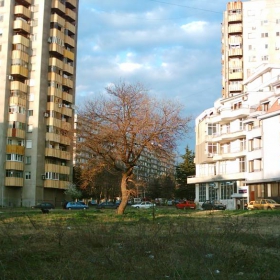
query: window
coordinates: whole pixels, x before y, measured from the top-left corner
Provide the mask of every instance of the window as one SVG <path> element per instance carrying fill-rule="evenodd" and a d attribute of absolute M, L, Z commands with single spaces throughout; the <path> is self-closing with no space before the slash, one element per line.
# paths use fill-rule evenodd
<path fill-rule="evenodd" d="M 212 186 L 209 186 L 209 200 L 217 200 L 218 198 L 217 193 L 217 189 Z"/>
<path fill-rule="evenodd" d="M 246 171 L 245 164 L 245 157 L 240 157 L 239 160 L 239 172 L 245 172 Z"/>
<path fill-rule="evenodd" d="M 253 139 L 249 139 L 251 140 L 248 140 L 248 148 L 249 152 L 252 151 L 253 151 Z"/>
<path fill-rule="evenodd" d="M 261 25 L 267 25 L 268 24 L 268 20 L 263 20 L 262 22 L 261 20 Z"/>
<path fill-rule="evenodd" d="M 9 161 L 14 161 L 23 162 L 23 157 L 24 159 L 23 155 L 15 154 L 7 154 L 6 156 L 6 160 Z"/>
<path fill-rule="evenodd" d="M 45 178 L 48 179 L 55 180 L 59 180 L 59 174 L 54 172 L 46 172 L 45 174 Z"/>
<path fill-rule="evenodd" d="M 23 173 L 22 171 L 10 170 L 6 170 L 6 177 L 10 177 L 23 178 Z"/>
<path fill-rule="evenodd" d="M 199 184 L 199 201 L 202 202 L 206 201 L 206 185 L 204 182 L 203 184 Z"/>
<path fill-rule="evenodd" d="M 26 148 L 32 148 L 32 140 L 26 140 Z"/>
<path fill-rule="evenodd" d="M 3 22 L 4 20 L 4 15 L 2 14 L 0 14 L 0 22 Z"/>
<path fill-rule="evenodd" d="M 25 164 L 30 165 L 31 163 L 31 156 L 26 156 L 25 159 Z"/>
<path fill-rule="evenodd" d="M 208 143 L 208 154 L 217 154 L 217 144 L 215 143 Z"/>
<path fill-rule="evenodd" d="M 249 172 L 254 172 L 254 162 L 255 161 L 251 160 L 249 162 Z"/>
<path fill-rule="evenodd" d="M 3 29 L 0 28 L 0 36 L 4 35 L 3 34 Z"/>
<path fill-rule="evenodd" d="M 264 111 L 268 111 L 269 107 L 269 102 L 266 102 L 262 104 L 262 110 Z"/>
<path fill-rule="evenodd" d="M 253 129 L 254 125 L 254 124 L 255 123 L 252 122 L 248 123 L 248 131 L 251 131 Z"/>
<path fill-rule="evenodd" d="M 33 131 L 33 126 L 34 125 L 30 124 L 28 125 L 27 126 L 27 132 L 30 133 Z"/>
<path fill-rule="evenodd" d="M 33 110 L 29 110 L 28 109 L 27 114 L 28 117 L 33 116 Z"/>
<path fill-rule="evenodd" d="M 217 124 L 209 123 L 208 126 L 208 135 L 216 135 L 217 133 Z"/>
<path fill-rule="evenodd" d="M 268 61 L 268 55 L 263 55 L 265 56 L 261 56 L 261 60 L 264 61 Z"/>
<path fill-rule="evenodd" d="M 25 178 L 26 180 L 30 180 L 31 178 L 31 173 L 32 172 L 29 171 L 25 172 Z"/>
<path fill-rule="evenodd" d="M 268 37 L 268 33 L 261 33 L 261 38 L 265 38 Z"/>
<path fill-rule="evenodd" d="M 230 181 L 228 182 L 222 182 L 221 185 L 221 199 L 231 199 L 232 194 L 237 192 L 237 185 L 235 181 Z"/>

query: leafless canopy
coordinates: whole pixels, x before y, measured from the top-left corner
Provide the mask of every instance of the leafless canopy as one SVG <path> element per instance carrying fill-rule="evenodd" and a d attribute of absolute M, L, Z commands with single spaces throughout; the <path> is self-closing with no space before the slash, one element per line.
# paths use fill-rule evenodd
<path fill-rule="evenodd" d="M 92 158 L 98 159 L 98 165 L 105 165 L 113 167 L 122 171 L 124 181 L 121 183 L 124 184 L 131 175 L 133 171 L 133 167 L 137 165 L 139 158 L 144 151 L 148 151 L 156 155 L 160 158 L 167 159 L 173 157 L 177 141 L 188 133 L 191 117 L 181 117 L 182 106 L 169 100 L 167 101 L 158 100 L 149 96 L 146 88 L 141 84 L 134 84 L 132 85 L 122 82 L 108 87 L 107 86 L 105 95 L 88 101 L 78 112 L 78 124 L 76 133 L 78 138 L 83 140 L 79 144 L 91 154 Z M 123 194 L 123 185 L 121 188 Z"/>

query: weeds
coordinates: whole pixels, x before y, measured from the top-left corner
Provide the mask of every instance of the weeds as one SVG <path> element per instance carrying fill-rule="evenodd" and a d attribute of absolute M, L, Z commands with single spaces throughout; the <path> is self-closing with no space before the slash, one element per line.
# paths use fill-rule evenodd
<path fill-rule="evenodd" d="M 165 208 L 156 210 L 155 218 L 151 211 L 128 211 L 124 216 L 118 216 L 112 211 L 99 211 L 56 212 L 45 215 L 38 213 L 14 213 L 1 216 L 0 231 L 0 271 L 1 279 L 26 279 L 30 280 L 47 279 L 104 279 L 108 280 L 131 279 L 187 279 L 279 279 L 280 271 L 279 264 L 279 222 L 280 216 L 275 212 L 269 215 L 257 213 L 222 211 L 212 212 L 192 211 L 186 212 Z"/>

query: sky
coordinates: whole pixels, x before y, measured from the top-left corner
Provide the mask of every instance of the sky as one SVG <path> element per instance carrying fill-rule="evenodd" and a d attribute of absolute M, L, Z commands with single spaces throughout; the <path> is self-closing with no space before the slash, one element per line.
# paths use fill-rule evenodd
<path fill-rule="evenodd" d="M 184 105 L 182 116 L 193 116 L 190 134 L 184 139 L 178 143 L 178 155 L 184 155 L 186 146 L 195 151 L 195 137 L 194 122 L 196 117 L 206 109 L 212 107 L 215 100 L 221 97 L 221 27 L 223 12 L 226 8 L 228 0 L 168 0 L 164 1 L 148 0 L 80 0 L 79 9 L 78 41 L 76 93 L 76 102 L 78 106 L 91 97 L 105 91 L 105 87 L 112 83 L 123 81 L 127 83 L 142 83 L 152 95 L 160 99 L 170 99 Z"/>

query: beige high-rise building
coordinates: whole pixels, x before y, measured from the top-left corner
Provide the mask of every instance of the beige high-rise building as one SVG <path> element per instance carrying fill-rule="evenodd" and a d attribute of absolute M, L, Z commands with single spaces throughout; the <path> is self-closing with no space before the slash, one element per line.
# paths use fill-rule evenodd
<path fill-rule="evenodd" d="M 240 2 L 242 1 L 229 2 L 223 16 L 222 31 L 222 97 L 225 98 L 237 95 L 244 91 L 243 82 L 245 80 L 255 73 L 257 67 L 264 63 L 280 63 L 280 0 L 252 0 Z"/>
<path fill-rule="evenodd" d="M 70 135 L 73 125 L 75 94 L 75 83 L 77 40 L 78 6 L 79 0 L 0 0 L 0 141 L 0 205 L 7 206 L 30 206 L 42 201 L 51 202 L 58 206 L 64 200 L 64 193 L 72 179 L 72 143 Z"/>

